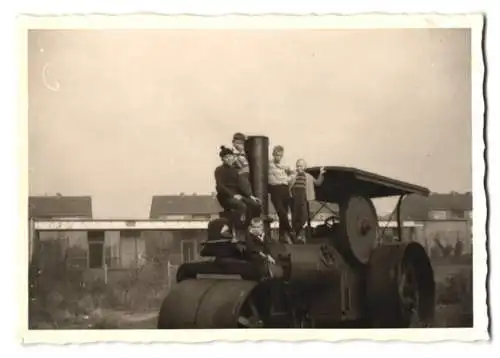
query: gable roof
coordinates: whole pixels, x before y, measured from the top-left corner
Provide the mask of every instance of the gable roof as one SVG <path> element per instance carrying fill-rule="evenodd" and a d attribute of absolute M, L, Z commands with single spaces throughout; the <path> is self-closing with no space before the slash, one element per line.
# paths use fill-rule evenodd
<path fill-rule="evenodd" d="M 156 219 L 168 215 L 208 215 L 217 214 L 223 210 L 216 198 L 215 195 L 166 195 L 164 196 L 153 196 L 150 212 L 150 219 Z M 321 203 L 317 202 L 311 202 L 311 214 L 313 214 L 321 208 Z M 269 201 L 269 214 L 275 214 L 276 212 L 270 200 Z M 332 212 L 327 208 L 322 208 L 320 212 L 323 213 L 327 213 Z M 328 206 L 336 211 L 336 206 L 331 204 Z"/>
<path fill-rule="evenodd" d="M 428 218 L 429 211 L 438 210 L 455 211 L 459 212 L 470 211 L 472 210 L 472 192 L 460 193 L 453 192 L 446 194 L 434 193 L 427 197 L 424 197 L 416 195 L 409 195 L 403 199 L 402 208 L 402 217 L 411 220 L 424 220 Z"/>
<path fill-rule="evenodd" d="M 188 214 L 197 215 L 195 214 L 204 215 L 215 214 L 223 210 L 222 209 L 216 199 L 216 198 L 210 195 L 167 195 L 165 196 L 153 196 L 150 212 L 150 218 L 157 218 L 166 215 L 184 215 Z"/>
<path fill-rule="evenodd" d="M 29 218 L 41 218 L 70 217 L 92 218 L 92 201 L 90 196 L 31 196 L 29 199 Z"/>

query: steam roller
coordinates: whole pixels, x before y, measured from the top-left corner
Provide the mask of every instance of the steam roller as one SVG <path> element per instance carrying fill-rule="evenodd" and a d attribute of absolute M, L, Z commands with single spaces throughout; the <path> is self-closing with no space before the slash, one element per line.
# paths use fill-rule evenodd
<path fill-rule="evenodd" d="M 400 212 L 402 198 L 409 194 L 428 196 L 429 189 L 354 168 L 325 166 L 323 183 L 316 188 L 316 201 L 338 205 L 338 215 L 332 215 L 316 228 L 309 227 L 306 243 L 294 244 L 279 243 L 271 238 L 269 223 L 265 227 L 267 243 L 276 264 L 255 260 L 241 253 L 231 239 L 220 237 L 221 227 L 229 224 L 224 214 L 208 223 L 207 238 L 200 251 L 201 261 L 182 264 L 177 271 L 176 282 L 163 301 L 159 311 L 157 329 L 305 328 L 405 328 L 428 327 L 432 325 L 435 307 L 435 286 L 433 270 L 425 249 L 417 242 L 403 240 Z M 246 140 L 246 153 L 249 161 L 251 184 L 255 195 L 262 200 L 264 214 L 268 214 L 268 194 L 267 181 L 269 158 L 269 139 L 264 136 L 252 136 Z M 389 243 L 378 240 L 381 229 L 372 199 L 393 196 L 400 196 L 396 209 L 399 238 Z M 315 178 L 319 173 L 320 167 L 306 169 Z"/>

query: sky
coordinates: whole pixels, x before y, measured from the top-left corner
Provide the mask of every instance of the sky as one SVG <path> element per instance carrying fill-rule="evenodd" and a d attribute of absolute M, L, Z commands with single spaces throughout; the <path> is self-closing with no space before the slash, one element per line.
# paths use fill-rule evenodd
<path fill-rule="evenodd" d="M 271 147 L 278 144 L 285 147 L 285 163 L 292 165 L 302 156 L 310 166 L 333 165 L 352 166 L 427 187 L 433 192 L 472 191 L 472 157 L 470 31 L 457 29 L 292 30 L 30 30 L 28 42 L 29 195 L 92 195 L 95 218 L 147 218 L 153 195 L 207 193 L 214 192 L 213 170 L 221 163 L 218 154 L 220 145 L 229 145 L 234 132 L 269 136 Z M 392 209 L 393 201 L 376 205 L 383 212 Z"/>

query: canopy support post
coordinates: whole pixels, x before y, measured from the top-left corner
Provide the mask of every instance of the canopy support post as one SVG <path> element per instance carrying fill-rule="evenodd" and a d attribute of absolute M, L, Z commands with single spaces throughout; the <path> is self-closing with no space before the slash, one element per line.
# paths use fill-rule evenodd
<path fill-rule="evenodd" d="M 401 215 L 401 207 L 403 199 L 406 195 L 407 194 L 403 194 L 399 197 L 396 209 L 397 219 L 397 226 L 398 238 L 397 240 L 401 242 L 402 241 L 403 231 Z"/>

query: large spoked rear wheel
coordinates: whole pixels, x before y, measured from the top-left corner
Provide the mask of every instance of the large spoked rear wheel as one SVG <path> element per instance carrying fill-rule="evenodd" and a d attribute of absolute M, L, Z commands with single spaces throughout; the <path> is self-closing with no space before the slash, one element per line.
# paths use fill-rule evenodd
<path fill-rule="evenodd" d="M 366 299 L 369 318 L 372 328 L 420 328 L 432 326 L 435 307 L 435 285 L 433 271 L 430 261 L 423 247 L 417 243 L 401 243 L 394 245 L 383 245 L 375 249 L 370 260 L 368 269 Z"/>
<path fill-rule="evenodd" d="M 400 304 L 401 326 L 411 328 L 428 327 L 430 323 L 422 319 L 420 314 L 422 310 L 420 298 L 421 294 L 426 294 L 420 292 L 420 289 L 417 275 L 415 271 L 416 267 L 411 261 L 405 260 L 401 265 L 398 277 L 398 293 Z"/>

